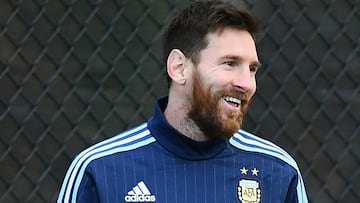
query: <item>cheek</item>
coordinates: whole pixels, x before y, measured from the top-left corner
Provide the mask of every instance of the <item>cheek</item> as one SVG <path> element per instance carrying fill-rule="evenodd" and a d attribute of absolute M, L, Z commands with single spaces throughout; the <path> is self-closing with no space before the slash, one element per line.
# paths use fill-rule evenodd
<path fill-rule="evenodd" d="M 231 85 L 231 76 L 219 73 L 218 74 L 214 74 L 214 76 L 213 76 L 207 80 L 208 83 L 215 87 L 220 88 L 218 89 L 223 89 L 225 87 L 229 87 L 227 86 Z"/>
<path fill-rule="evenodd" d="M 254 80 L 253 85 L 250 87 L 249 92 L 249 99 L 255 94 L 257 87 L 256 80 Z"/>

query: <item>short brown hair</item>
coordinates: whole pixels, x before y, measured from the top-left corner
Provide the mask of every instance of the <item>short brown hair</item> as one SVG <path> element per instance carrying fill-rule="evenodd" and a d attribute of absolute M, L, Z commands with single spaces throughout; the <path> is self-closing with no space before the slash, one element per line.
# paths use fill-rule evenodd
<path fill-rule="evenodd" d="M 208 43 L 206 39 L 206 35 L 213 32 L 220 31 L 225 28 L 234 28 L 248 31 L 254 38 L 259 31 L 259 25 L 257 20 L 247 11 L 236 7 L 228 3 L 216 0 L 210 1 L 197 1 L 193 2 L 174 17 L 172 21 L 171 21 L 163 35 L 163 59 L 165 63 L 170 52 L 174 49 L 180 49 L 184 54 L 188 58 L 196 65 L 199 61 L 199 52 L 203 49 L 207 47 Z M 170 87 L 171 80 L 168 76 L 168 84 Z"/>

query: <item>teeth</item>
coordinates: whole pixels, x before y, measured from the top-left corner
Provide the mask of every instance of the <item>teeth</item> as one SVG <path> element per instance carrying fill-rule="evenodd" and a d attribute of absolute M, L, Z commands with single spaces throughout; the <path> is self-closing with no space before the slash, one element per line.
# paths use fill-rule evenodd
<path fill-rule="evenodd" d="M 241 100 L 238 99 L 233 97 L 228 96 L 224 96 L 223 99 L 228 102 L 231 102 L 236 104 L 241 105 Z"/>

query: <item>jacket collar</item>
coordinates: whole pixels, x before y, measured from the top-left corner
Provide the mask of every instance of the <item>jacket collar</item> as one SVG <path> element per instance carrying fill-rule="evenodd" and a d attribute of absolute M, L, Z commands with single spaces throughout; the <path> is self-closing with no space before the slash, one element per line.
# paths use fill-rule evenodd
<path fill-rule="evenodd" d="M 205 159 L 214 158 L 224 150 L 228 144 L 228 140 L 224 139 L 204 141 L 200 142 L 193 140 L 186 136 L 182 134 L 170 125 L 166 120 L 163 113 L 167 105 L 168 99 L 167 97 L 163 97 L 158 100 L 155 109 L 154 115 L 148 121 L 148 127 L 152 134 L 161 146 L 165 148 L 169 152 L 174 155 L 181 158 L 191 160 L 201 160 Z"/>

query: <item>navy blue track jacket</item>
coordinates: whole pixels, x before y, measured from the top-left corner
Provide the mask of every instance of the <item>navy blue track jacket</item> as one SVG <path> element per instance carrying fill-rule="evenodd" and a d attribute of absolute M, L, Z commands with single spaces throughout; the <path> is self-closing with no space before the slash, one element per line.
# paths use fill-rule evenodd
<path fill-rule="evenodd" d="M 117 203 L 140 202 L 175 203 L 297 203 L 304 203 L 308 202 L 302 178 L 296 162 L 282 149 L 272 143 L 243 130 L 239 130 L 230 140 L 216 140 L 201 142 L 196 142 L 181 134 L 167 123 L 162 113 L 166 106 L 168 100 L 164 98 L 158 101 L 154 115 L 146 122 L 138 126 L 90 147 L 82 152 L 75 158 L 70 166 L 66 175 L 58 197 L 58 203 L 66 202 L 89 203 Z"/>

